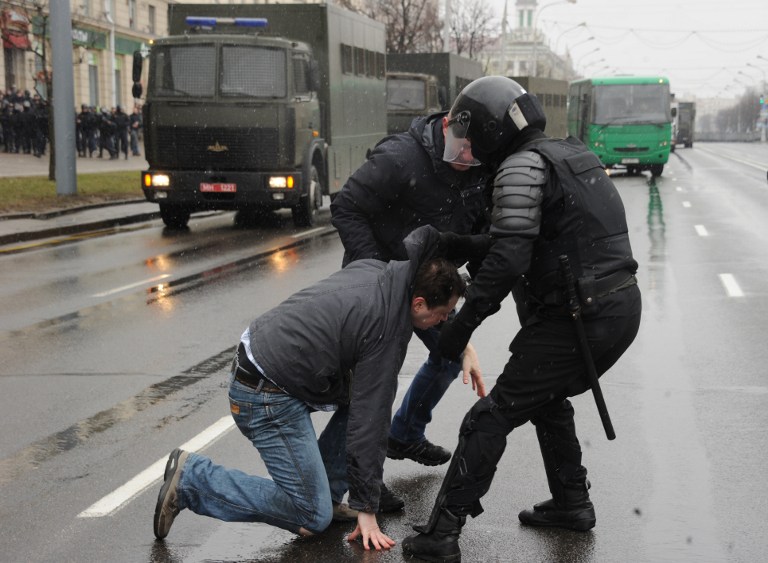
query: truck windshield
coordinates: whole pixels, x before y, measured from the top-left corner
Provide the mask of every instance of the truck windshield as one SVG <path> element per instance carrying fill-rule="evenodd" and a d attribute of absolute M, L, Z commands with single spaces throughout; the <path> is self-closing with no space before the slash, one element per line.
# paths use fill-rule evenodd
<path fill-rule="evenodd" d="M 387 78 L 387 110 L 400 110 L 404 109 L 419 110 L 426 109 L 425 86 L 423 81 L 411 79 L 399 79 Z"/>
<path fill-rule="evenodd" d="M 208 98 L 213 97 L 215 90 L 215 47 L 212 43 L 201 45 L 171 45 L 155 47 L 152 51 L 152 74 L 149 84 L 150 92 L 156 96 Z"/>
<path fill-rule="evenodd" d="M 594 118 L 593 122 L 599 125 L 622 124 L 658 124 L 671 122 L 669 86 L 665 84 L 620 84 L 618 85 L 603 85 L 595 87 Z"/>
<path fill-rule="evenodd" d="M 286 50 L 281 49 L 252 46 L 232 45 L 223 45 L 222 52 L 220 94 L 224 96 L 241 96 L 263 98 L 282 98 L 287 96 Z"/>

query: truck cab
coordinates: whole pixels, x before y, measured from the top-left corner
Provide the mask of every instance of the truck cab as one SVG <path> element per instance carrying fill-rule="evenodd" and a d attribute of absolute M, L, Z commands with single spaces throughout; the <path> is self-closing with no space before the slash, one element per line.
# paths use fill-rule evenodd
<path fill-rule="evenodd" d="M 388 72 L 386 76 L 387 86 L 387 133 L 392 134 L 407 131 L 412 121 L 415 117 L 426 115 L 441 111 L 445 104 L 446 93 L 444 88 L 439 90 L 437 78 L 433 75 L 420 73 L 400 72 Z"/>
<path fill-rule="evenodd" d="M 169 36 L 151 43 L 146 101 L 143 108 L 145 152 L 149 168 L 142 173 L 142 188 L 146 199 L 159 204 L 162 220 L 171 228 L 185 228 L 192 212 L 206 210 L 235 210 L 259 214 L 262 210 L 290 209 L 296 227 L 313 226 L 325 194 L 332 197 L 352 172 L 364 161 L 366 152 L 386 133 L 384 26 L 361 15 L 330 5 L 217 5 L 176 3 L 169 5 Z"/>
<path fill-rule="evenodd" d="M 144 122 L 151 124 L 145 136 L 145 152 L 150 168 L 145 174 L 143 189 L 146 199 L 159 203 L 162 219 L 171 226 L 184 226 L 193 210 L 291 207 L 300 224 L 311 223 L 310 215 L 318 205 L 323 189 L 317 185 L 321 174 L 324 148 L 319 130 L 320 121 L 316 82 L 312 77 L 313 55 L 307 45 L 281 38 L 210 34 L 190 40 L 188 35 L 157 40 L 152 47 L 147 99 L 144 109 Z M 316 161 L 303 168 L 305 152 L 318 151 Z M 300 188 L 308 177 L 312 183 L 305 198 Z"/>

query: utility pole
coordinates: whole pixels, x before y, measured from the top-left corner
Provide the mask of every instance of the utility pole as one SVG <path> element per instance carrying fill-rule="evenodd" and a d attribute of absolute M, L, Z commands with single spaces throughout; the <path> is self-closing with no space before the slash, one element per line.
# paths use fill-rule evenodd
<path fill-rule="evenodd" d="M 70 1 L 53 1 L 49 3 L 50 13 L 50 26 L 52 61 L 53 69 L 51 107 L 53 112 L 55 152 L 56 156 L 55 169 L 57 195 L 76 195 L 76 175 L 75 152 L 74 87 L 72 57 L 72 34 Z"/>

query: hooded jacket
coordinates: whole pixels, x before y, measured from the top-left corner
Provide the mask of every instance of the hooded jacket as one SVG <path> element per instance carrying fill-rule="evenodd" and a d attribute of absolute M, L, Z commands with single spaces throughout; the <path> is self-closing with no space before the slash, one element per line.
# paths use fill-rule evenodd
<path fill-rule="evenodd" d="M 374 258 L 384 261 L 406 259 L 403 240 L 410 232 L 422 225 L 431 225 L 441 232 L 454 232 L 460 234 L 474 234 L 486 232 L 489 224 L 488 205 L 485 187 L 490 173 L 485 167 L 474 167 L 465 172 L 456 171 L 442 160 L 444 141 L 442 130 L 442 119 L 446 111 L 413 120 L 408 132 L 386 137 L 372 150 L 365 163 L 352 174 L 331 204 L 332 222 L 337 229 L 345 249 L 343 265 L 362 258 Z"/>
<path fill-rule="evenodd" d="M 410 311 L 413 284 L 418 267 L 436 255 L 440 236 L 434 228 L 424 227 L 413 232 L 402 245 L 408 260 L 385 263 L 377 260 L 361 260 L 298 293 L 250 323 L 250 350 L 267 377 L 293 397 L 314 404 L 349 404 L 349 416 L 346 440 L 349 504 L 354 509 L 376 513 L 378 507 L 392 406 L 396 393 L 398 377 L 413 330 Z"/>

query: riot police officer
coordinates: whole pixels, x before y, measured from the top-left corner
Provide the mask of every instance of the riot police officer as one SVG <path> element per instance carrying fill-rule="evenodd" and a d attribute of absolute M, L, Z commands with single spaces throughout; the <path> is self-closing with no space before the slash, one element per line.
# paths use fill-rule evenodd
<path fill-rule="evenodd" d="M 524 525 L 563 527 L 580 531 L 591 529 L 596 521 L 574 423 L 574 411 L 568 398 L 588 390 L 586 356 L 577 344 L 576 330 L 567 305 L 560 256 L 565 256 L 572 267 L 581 301 L 583 325 L 597 375 L 609 369 L 630 345 L 639 329 L 641 304 L 623 204 L 616 189 L 597 157 L 576 139 L 552 139 L 543 134 L 546 118 L 537 99 L 508 77 L 492 76 L 478 79 L 466 86 L 453 103 L 443 158 L 450 163 L 469 139 L 477 159 L 495 166 L 491 233 L 495 241 L 469 288 L 465 303 L 455 318 L 443 325 L 438 345 L 444 357 L 457 357 L 483 319 L 499 310 L 501 301 L 512 291 L 522 326 L 510 345 L 511 356 L 492 391 L 470 409 L 460 427 L 459 442 L 427 525 L 414 528 L 421 533 L 404 539 L 403 551 L 430 560 L 460 560 L 458 537 L 468 515 L 476 517 L 483 511 L 480 500 L 489 489 L 508 434 L 530 420 L 535 426 L 552 498 L 518 514 Z"/>

